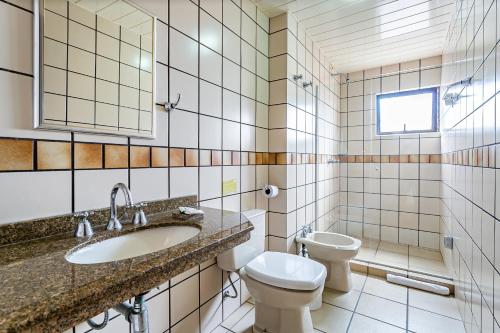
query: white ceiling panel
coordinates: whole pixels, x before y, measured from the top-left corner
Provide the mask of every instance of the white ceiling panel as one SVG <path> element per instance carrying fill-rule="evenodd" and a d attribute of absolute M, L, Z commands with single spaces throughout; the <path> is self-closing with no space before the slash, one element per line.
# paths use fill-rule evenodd
<path fill-rule="evenodd" d="M 287 12 L 291 13 L 297 20 L 299 25 L 330 61 L 338 72 L 344 73 L 372 67 L 386 65 L 441 54 L 454 6 L 454 0 L 255 0 L 259 7 L 271 17 Z"/>

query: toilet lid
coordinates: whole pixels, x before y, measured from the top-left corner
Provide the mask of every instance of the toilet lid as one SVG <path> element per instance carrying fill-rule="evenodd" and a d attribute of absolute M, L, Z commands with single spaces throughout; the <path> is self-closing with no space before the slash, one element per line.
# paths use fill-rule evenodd
<path fill-rule="evenodd" d="M 296 255 L 278 252 L 265 252 L 260 255 L 248 263 L 245 267 L 245 272 L 252 278 L 260 282 L 277 287 L 289 289 L 302 290 L 313 290 L 319 287 L 324 281 L 326 277 L 326 268 L 321 264 L 315 261 Z"/>

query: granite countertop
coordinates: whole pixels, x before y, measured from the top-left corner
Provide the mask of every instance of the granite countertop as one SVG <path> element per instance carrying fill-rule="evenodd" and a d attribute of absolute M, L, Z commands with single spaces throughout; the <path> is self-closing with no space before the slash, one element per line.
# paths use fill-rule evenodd
<path fill-rule="evenodd" d="M 0 246 L 0 294 L 7 303 L 0 307 L 0 332 L 21 332 L 25 331 L 48 332 L 56 332 L 63 331 L 100 313 L 107 309 L 140 293 L 151 289 L 186 270 L 215 256 L 227 249 L 231 248 L 249 239 L 252 224 L 241 214 L 208 208 L 202 208 L 206 213 L 201 221 L 179 219 L 171 211 L 159 212 L 148 216 L 149 224 L 144 227 L 137 227 L 127 224 L 121 232 L 101 230 L 97 230 L 91 240 L 79 240 L 69 232 Z M 201 229 L 198 235 L 182 243 L 158 252 L 115 262 L 87 265 L 73 264 L 66 261 L 65 256 L 69 250 L 86 242 L 94 242 L 142 229 L 181 224 L 197 226 Z"/>

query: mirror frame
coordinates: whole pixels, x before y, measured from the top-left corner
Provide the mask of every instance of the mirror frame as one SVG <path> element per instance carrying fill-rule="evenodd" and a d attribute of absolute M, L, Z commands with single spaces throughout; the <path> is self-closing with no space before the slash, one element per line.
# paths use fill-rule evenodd
<path fill-rule="evenodd" d="M 157 59 L 156 54 L 157 48 L 156 44 L 157 38 L 157 17 L 130 0 L 120 0 L 142 11 L 152 17 L 153 21 L 152 69 L 152 130 L 150 135 L 145 135 L 135 134 L 131 132 L 127 133 L 121 133 L 113 131 L 107 131 L 104 129 L 83 128 L 71 126 L 64 126 L 53 124 L 47 124 L 43 123 L 43 96 L 44 76 L 43 67 L 44 45 L 43 41 L 44 25 L 44 16 L 45 0 L 33 0 L 33 128 L 36 129 L 97 134 L 125 137 L 130 137 L 146 139 L 155 139 L 157 134 L 156 105 L 156 63 Z"/>

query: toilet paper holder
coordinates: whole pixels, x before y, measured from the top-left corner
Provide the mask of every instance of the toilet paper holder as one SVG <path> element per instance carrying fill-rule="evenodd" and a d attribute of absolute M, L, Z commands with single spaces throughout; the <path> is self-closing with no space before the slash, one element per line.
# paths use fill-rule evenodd
<path fill-rule="evenodd" d="M 273 185 L 265 185 L 262 190 L 263 194 L 266 198 L 273 198 L 277 196 L 279 192 L 279 190 L 277 186 Z"/>

